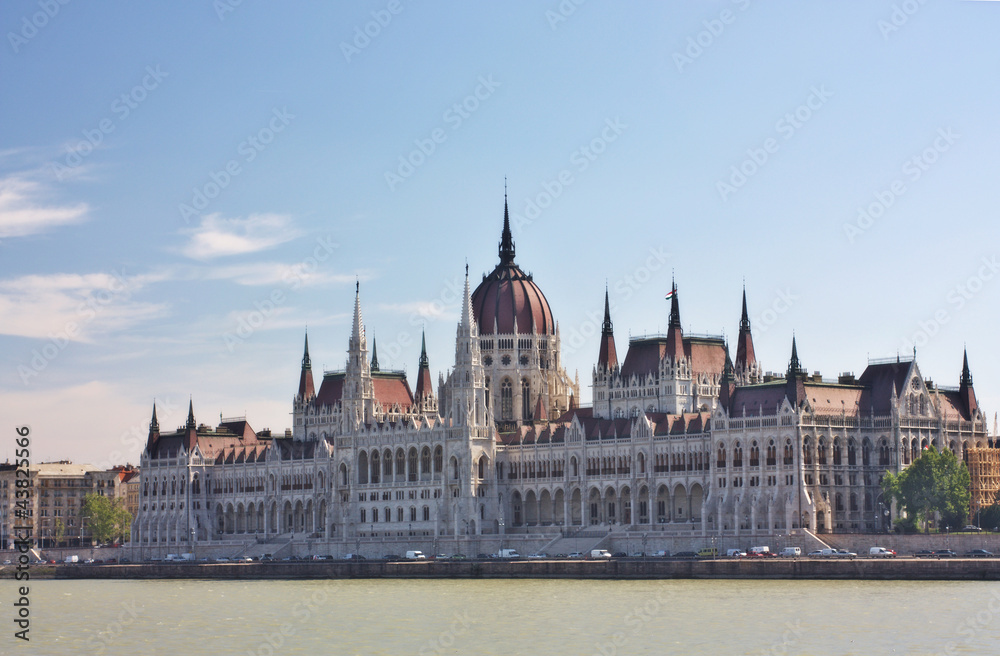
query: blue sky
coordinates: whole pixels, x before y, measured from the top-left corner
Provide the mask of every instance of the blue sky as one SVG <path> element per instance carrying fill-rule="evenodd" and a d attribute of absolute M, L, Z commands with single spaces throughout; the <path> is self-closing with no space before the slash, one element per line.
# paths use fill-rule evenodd
<path fill-rule="evenodd" d="M 519 265 L 534 274 L 561 326 L 564 365 L 579 372 L 587 402 L 605 283 L 611 291 L 618 350 L 624 355 L 628 337 L 665 329 L 671 274 L 677 279 L 683 324 L 688 332 L 736 335 L 744 278 L 759 359 L 767 370 L 785 371 L 793 330 L 804 366 L 830 377 L 916 347 L 922 372 L 943 385 L 957 385 L 965 345 L 981 402 L 992 415 L 1000 402 L 995 346 L 1000 280 L 996 152 L 1000 152 L 1000 3 L 959 1 L 832 3 L 725 1 L 613 4 L 600 1 L 524 3 L 299 2 L 99 3 L 12 0 L 1 5 L 0 81 L 0 424 L 32 426 L 35 460 L 61 458 L 105 464 L 138 459 L 154 397 L 166 428 L 182 424 L 190 396 L 200 422 L 245 414 L 255 428 L 287 428 L 307 324 L 314 367 L 340 368 L 345 358 L 355 280 L 359 278 L 368 336 L 377 339 L 381 365 L 416 372 L 421 328 L 425 327 L 432 370 L 444 371 L 452 362 L 461 278 L 467 260 L 474 282 L 496 264 L 506 176 Z M 13 456 L 13 434 L 0 455 Z"/>

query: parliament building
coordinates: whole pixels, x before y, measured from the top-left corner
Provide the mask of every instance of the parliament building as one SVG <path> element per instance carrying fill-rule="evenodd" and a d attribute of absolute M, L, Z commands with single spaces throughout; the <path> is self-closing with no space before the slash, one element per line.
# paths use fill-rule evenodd
<path fill-rule="evenodd" d="M 453 364 L 434 386 L 425 347 L 421 349 L 414 388 L 404 372 L 382 370 L 363 323 L 360 288 L 356 288 L 352 326 L 343 370 L 323 372 L 317 389 L 306 336 L 299 381 L 292 401 L 293 427 L 280 434 L 253 430 L 245 418 L 223 419 L 215 428 L 196 422 L 192 401 L 185 426 L 161 433 L 154 408 L 141 464 L 141 497 L 132 530 L 132 545 L 151 554 L 212 546 L 254 555 L 284 549 L 296 553 L 396 552 L 473 540 L 485 551 L 504 541 L 542 546 L 577 536 L 643 535 L 643 542 L 665 538 L 730 539 L 811 533 L 885 531 L 897 511 L 882 494 L 880 480 L 885 471 L 900 472 L 929 445 L 966 459 L 974 449 L 993 448 L 965 357 L 958 388 L 937 386 L 923 376 L 914 357 L 869 362 L 862 375 L 826 379 L 803 368 L 794 337 L 784 375 L 766 373 L 756 358 L 744 289 L 735 360 L 723 338 L 683 334 L 677 285 L 672 285 L 667 334 L 631 338 L 620 360 L 606 291 L 603 326 L 592 374 L 592 406 L 581 407 L 579 383 L 561 365 L 559 328 L 549 304 L 536 282 L 517 265 L 506 205 L 498 264 L 472 291 L 467 270 Z"/>

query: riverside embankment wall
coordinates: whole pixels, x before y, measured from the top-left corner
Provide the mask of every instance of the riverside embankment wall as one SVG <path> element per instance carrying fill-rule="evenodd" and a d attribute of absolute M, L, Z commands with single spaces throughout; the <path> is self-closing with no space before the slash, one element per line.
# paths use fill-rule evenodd
<path fill-rule="evenodd" d="M 1000 580 L 1000 559 L 875 559 L 835 560 L 802 558 L 798 559 L 762 559 L 679 561 L 659 559 L 629 559 L 605 561 L 525 561 L 395 562 L 373 561 L 345 562 L 330 561 L 258 563 L 165 563 L 91 566 L 83 565 L 56 566 L 50 576 L 59 579 L 182 579 L 193 578 L 226 579 L 417 578 L 561 578 L 594 579 L 720 578 L 901 580 Z"/>

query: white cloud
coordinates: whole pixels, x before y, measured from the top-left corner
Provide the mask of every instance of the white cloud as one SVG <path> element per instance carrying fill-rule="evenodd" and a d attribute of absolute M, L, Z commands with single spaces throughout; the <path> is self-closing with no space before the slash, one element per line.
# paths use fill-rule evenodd
<path fill-rule="evenodd" d="M 189 242 L 182 250 L 183 255 L 193 259 L 206 260 L 222 256 L 252 253 L 268 249 L 291 240 L 298 236 L 298 232 L 291 226 L 291 219 L 288 215 L 268 214 L 254 214 L 244 219 L 227 219 L 216 213 L 203 216 L 201 225 L 191 230 L 185 230 L 190 236 Z"/>
<path fill-rule="evenodd" d="M 346 284 L 367 279 L 353 274 L 341 274 L 319 271 L 315 267 L 302 262 L 293 264 L 274 262 L 259 262 L 256 263 L 208 268 L 202 275 L 202 279 L 223 280 L 231 280 L 238 284 L 248 286 L 275 285 L 289 286 L 297 289 L 300 286 L 312 286 L 324 284 Z"/>
<path fill-rule="evenodd" d="M 89 208 L 85 202 L 72 205 L 54 205 L 45 198 L 50 192 L 48 187 L 22 173 L 8 175 L 0 179 L 0 238 L 25 236 L 41 232 L 51 227 L 80 222 L 85 218 Z"/>
<path fill-rule="evenodd" d="M 380 304 L 378 309 L 414 316 L 419 316 L 424 318 L 433 320 L 444 319 L 452 319 L 457 317 L 457 313 L 448 310 L 455 309 L 446 306 L 438 300 L 433 301 L 418 301 L 394 304 Z"/>
<path fill-rule="evenodd" d="M 165 279 L 163 274 L 130 275 L 124 272 L 106 273 L 30 275 L 0 281 L 0 315 L 6 318 L 0 325 L 0 334 L 37 338 L 50 338 L 54 335 L 69 341 L 91 342 L 94 334 L 124 330 L 139 323 L 165 316 L 167 309 L 166 304 L 135 302 L 132 297 L 141 287 Z"/>

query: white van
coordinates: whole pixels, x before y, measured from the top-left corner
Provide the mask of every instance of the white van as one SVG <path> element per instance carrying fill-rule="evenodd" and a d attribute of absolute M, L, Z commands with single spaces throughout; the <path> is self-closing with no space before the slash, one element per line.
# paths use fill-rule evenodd
<path fill-rule="evenodd" d="M 784 547 L 780 553 L 781 557 L 799 557 L 803 554 L 800 547 Z"/>
<path fill-rule="evenodd" d="M 748 555 L 743 550 L 739 549 L 728 549 L 726 554 L 728 558 L 744 558 Z"/>
<path fill-rule="evenodd" d="M 418 550 L 410 550 L 405 552 L 405 558 L 408 560 L 426 560 L 426 556 L 422 552 Z"/>
<path fill-rule="evenodd" d="M 496 556 L 499 559 L 516 559 L 520 558 L 520 556 L 516 549 L 507 548 L 505 549 L 499 549 Z"/>
<path fill-rule="evenodd" d="M 869 551 L 869 557 L 876 558 L 892 558 L 896 557 L 896 552 L 892 550 L 882 547 L 871 547 Z"/>
<path fill-rule="evenodd" d="M 612 555 L 609 551 L 602 549 L 595 549 L 590 551 L 590 559 L 611 559 Z"/>

